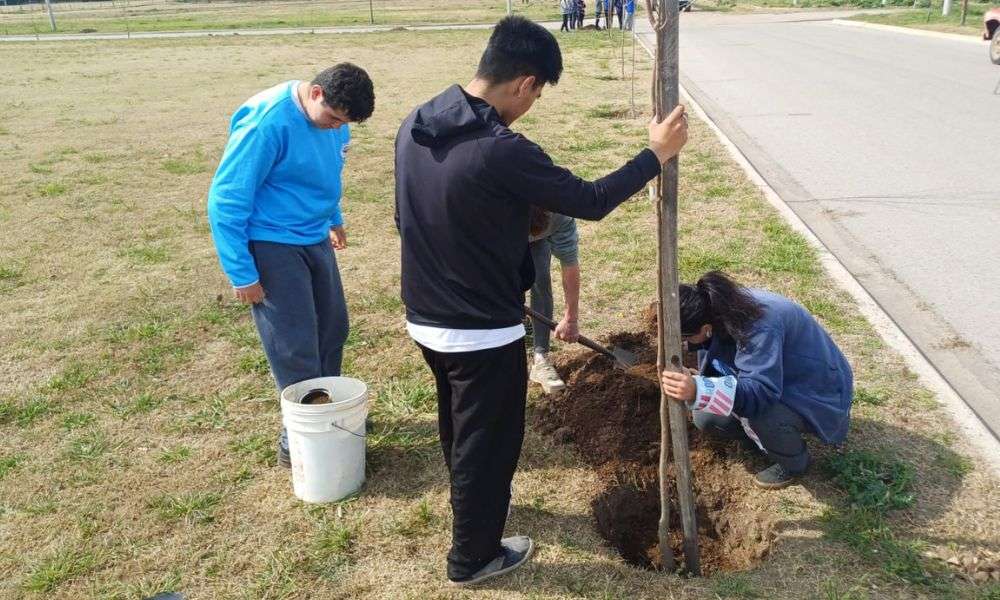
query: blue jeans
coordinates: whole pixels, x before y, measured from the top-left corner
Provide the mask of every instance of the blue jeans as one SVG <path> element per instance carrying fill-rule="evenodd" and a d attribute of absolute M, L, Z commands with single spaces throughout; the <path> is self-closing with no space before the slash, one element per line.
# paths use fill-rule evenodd
<path fill-rule="evenodd" d="M 344 344 L 348 334 L 348 316 L 343 289 L 333 250 L 328 241 L 306 246 L 300 246 L 251 240 L 250 246 L 265 294 L 264 301 L 251 309 L 271 371 L 279 391 L 292 384 L 311 378 L 340 375 Z"/>
<path fill-rule="evenodd" d="M 765 449 L 768 458 L 779 464 L 791 475 L 799 475 L 807 469 L 809 464 L 809 453 L 803 438 L 803 432 L 808 431 L 808 426 L 799 415 L 780 402 L 775 402 L 765 413 L 755 418 L 749 419 L 750 426 L 758 436 Z M 724 417 L 705 411 L 694 411 L 693 416 L 694 426 L 712 436 L 723 439 L 736 439 L 745 440 L 752 444 L 739 421 L 733 417 Z"/>
<path fill-rule="evenodd" d="M 553 315 L 553 295 L 551 279 L 551 246 L 547 239 L 543 238 L 530 243 L 529 247 L 534 264 L 535 274 L 535 280 L 530 292 L 530 305 L 533 310 L 551 319 Z M 540 321 L 532 319 L 532 329 L 533 349 L 534 353 L 547 353 L 550 349 L 550 341 L 551 331 L 549 327 Z"/>

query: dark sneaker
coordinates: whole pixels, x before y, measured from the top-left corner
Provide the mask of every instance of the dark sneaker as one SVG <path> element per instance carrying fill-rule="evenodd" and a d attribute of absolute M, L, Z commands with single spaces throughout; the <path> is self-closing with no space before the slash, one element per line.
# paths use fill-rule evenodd
<path fill-rule="evenodd" d="M 282 429 L 280 436 L 279 434 L 277 457 L 279 466 L 286 468 L 291 468 L 290 456 L 288 443 L 287 430 Z"/>
<path fill-rule="evenodd" d="M 789 474 L 781 465 L 777 463 L 757 473 L 755 477 L 755 482 L 758 487 L 769 489 L 780 489 L 792 484 L 795 480 L 795 477 Z"/>
<path fill-rule="evenodd" d="M 532 554 L 534 547 L 533 542 L 528 536 L 516 536 L 501 539 L 501 554 L 473 575 L 459 580 L 450 579 L 452 585 L 462 587 L 474 585 L 493 577 L 505 574 L 525 564 Z"/>

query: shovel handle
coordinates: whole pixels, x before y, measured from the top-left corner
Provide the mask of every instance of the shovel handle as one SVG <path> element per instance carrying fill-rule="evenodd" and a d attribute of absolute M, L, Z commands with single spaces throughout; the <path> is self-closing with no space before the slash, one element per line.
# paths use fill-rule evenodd
<path fill-rule="evenodd" d="M 615 358 L 611 351 L 607 348 L 590 339 L 583 335 L 579 335 L 577 342 L 597 352 L 605 355 L 615 360 Z M 552 320 L 529 308 L 531 307 L 523 306 L 525 313 L 531 317 L 543 323 L 553 330 L 557 327 L 557 324 Z"/>

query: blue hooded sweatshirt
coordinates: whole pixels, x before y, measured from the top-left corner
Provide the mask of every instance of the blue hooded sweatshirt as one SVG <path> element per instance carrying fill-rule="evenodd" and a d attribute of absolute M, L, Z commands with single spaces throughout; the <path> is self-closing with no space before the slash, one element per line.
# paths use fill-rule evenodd
<path fill-rule="evenodd" d="M 775 402 L 781 402 L 809 423 L 817 436 L 827 444 L 843 443 L 848 431 L 853 390 L 853 376 L 851 368 L 844 356 L 828 334 L 806 309 L 787 298 L 762 290 L 751 290 L 752 297 L 763 307 L 763 315 L 751 326 L 746 344 L 740 345 L 727 335 L 715 335 L 701 362 L 701 375 L 709 377 L 735 375 L 738 381 L 732 410 L 739 416 L 752 419 L 762 414 Z"/>

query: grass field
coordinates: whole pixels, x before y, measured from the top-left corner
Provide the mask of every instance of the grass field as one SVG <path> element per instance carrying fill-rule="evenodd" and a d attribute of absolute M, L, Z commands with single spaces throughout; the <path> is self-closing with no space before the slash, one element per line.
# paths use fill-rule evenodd
<path fill-rule="evenodd" d="M 577 456 L 529 428 L 515 487 L 510 533 L 530 533 L 541 545 L 531 565 L 480 590 L 456 592 L 444 585 L 444 559 L 450 537 L 447 479 L 436 445 L 433 384 L 404 328 L 399 291 L 398 239 L 392 221 L 392 143 L 398 124 L 411 108 L 447 85 L 470 78 L 488 31 L 356 35 L 8 45 L 0 50 L 0 384 L 0 598 L 141 598 L 163 589 L 182 590 L 191 598 L 658 598 L 953 598 L 998 599 L 999 584 L 973 584 L 960 574 L 966 564 L 987 564 L 1000 549 L 1000 487 L 955 434 L 934 400 L 825 276 L 808 245 L 789 229 L 733 164 L 707 128 L 695 120 L 681 164 L 681 272 L 686 281 L 713 267 L 796 298 L 820 317 L 848 354 L 856 372 L 857 398 L 847 455 L 816 450 L 822 464 L 800 485 L 775 493 L 750 492 L 745 500 L 776 514 L 778 535 L 772 555 L 752 570 L 689 580 L 630 568 L 602 544 L 591 524 L 590 501 L 601 482 Z M 280 422 L 275 391 L 246 309 L 234 303 L 214 256 L 204 215 L 206 190 L 225 139 L 229 113 L 252 93 L 286 79 L 307 76 L 340 59 L 364 65 L 376 80 L 377 110 L 371 121 L 355 129 L 343 204 L 351 247 L 338 255 L 352 318 L 344 371 L 368 382 L 373 392 L 368 481 L 361 496 L 335 505 L 307 506 L 293 499 L 287 472 L 275 466 L 274 439 Z M 629 118 L 629 81 L 622 78 L 615 47 L 603 33 L 561 36 L 567 73 L 516 127 L 582 175 L 596 178 L 644 145 L 650 66 L 639 51 L 635 86 L 639 116 Z M 636 327 L 638 313 L 655 295 L 654 210 L 641 194 L 603 222 L 582 224 L 582 328 L 597 336 Z M 750 474 L 734 464 L 733 476 L 749 486 Z"/>
<path fill-rule="evenodd" d="M 58 2 L 54 4 L 57 31 L 63 33 L 90 33 L 240 29 L 369 25 L 374 20 L 375 25 L 398 25 L 452 23 L 488 23 L 496 21 L 506 13 L 506 3 L 502 0 L 467 0 L 459 3 L 442 0 L 373 0 L 371 4 L 366 0 L 218 0 L 201 1 L 181 0 L 100 0 L 91 2 Z M 43 3 L 0 7 L 0 34 L 51 34 L 51 28 Z M 558 2 L 551 0 L 514 0 L 512 6 L 515 12 L 537 20 L 559 20 Z"/>
<path fill-rule="evenodd" d="M 941 2 L 935 2 L 929 12 L 926 3 L 922 3 L 923 8 L 916 10 L 910 10 L 887 14 L 861 15 L 852 18 L 859 20 L 875 23 L 947 32 L 981 36 L 983 29 L 983 15 L 985 11 L 997 3 L 974 3 L 970 2 L 965 26 L 961 25 L 961 2 L 953 3 L 949 16 L 941 16 Z"/>

